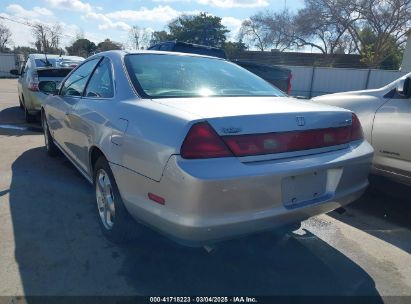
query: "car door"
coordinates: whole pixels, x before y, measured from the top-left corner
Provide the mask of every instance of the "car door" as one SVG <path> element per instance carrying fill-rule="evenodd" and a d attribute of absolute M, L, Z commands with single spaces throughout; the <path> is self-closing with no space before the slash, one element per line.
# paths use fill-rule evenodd
<path fill-rule="evenodd" d="M 392 96 L 378 109 L 375 115 L 372 133 L 372 144 L 375 150 L 374 166 L 378 169 L 394 173 L 400 176 L 411 177 L 411 94 L 401 95 L 394 91 Z M 411 92 L 411 80 L 407 81 L 408 91 Z"/>
<path fill-rule="evenodd" d="M 78 164 L 85 172 L 90 173 L 89 169 L 89 148 L 92 143 L 99 140 L 99 135 L 111 132 L 109 120 L 105 115 L 107 107 L 110 107 L 115 97 L 114 80 L 112 64 L 109 58 L 105 57 L 99 63 L 95 69 L 88 82 L 84 91 L 83 96 L 74 106 L 70 115 L 70 132 L 71 144 L 77 148 L 74 156 L 75 160 Z"/>
<path fill-rule="evenodd" d="M 50 122 L 50 127 L 54 139 L 64 151 L 72 160 L 76 160 L 76 157 L 80 152 L 81 147 L 77 146 L 74 140 L 71 128 L 73 107 L 81 100 L 85 86 L 91 74 L 101 58 L 96 58 L 89 60 L 78 66 L 65 80 L 61 87 L 58 95 L 54 98 L 52 103 L 49 108 L 49 115 L 52 119 Z"/>
<path fill-rule="evenodd" d="M 30 57 L 28 59 L 21 74 L 19 78 L 19 83 L 21 98 L 22 96 L 25 101 L 28 97 L 28 81 L 31 71 L 31 69 L 32 65 Z"/>

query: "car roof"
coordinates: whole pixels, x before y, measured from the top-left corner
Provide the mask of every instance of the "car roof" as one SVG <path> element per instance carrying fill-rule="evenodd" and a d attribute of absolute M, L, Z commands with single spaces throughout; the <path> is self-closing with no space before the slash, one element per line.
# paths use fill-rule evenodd
<path fill-rule="evenodd" d="M 48 59 L 54 59 L 58 58 L 67 59 L 80 60 L 84 60 L 84 58 L 79 56 L 75 56 L 61 55 L 62 56 L 55 54 L 45 54 L 37 53 L 35 54 L 29 54 L 29 58 L 30 57 L 34 59 L 45 59 L 45 57 L 46 55 Z"/>
<path fill-rule="evenodd" d="M 105 56 L 109 57 L 114 56 L 114 57 L 119 56 L 123 57 L 123 56 L 131 54 L 147 54 L 162 55 L 160 54 L 167 55 L 183 56 L 192 57 L 199 57 L 217 59 L 221 60 L 225 60 L 225 59 L 217 57 L 210 56 L 198 54 L 189 53 L 175 52 L 164 51 L 150 50 L 113 50 L 111 51 L 107 51 L 98 53 L 86 59 L 89 59 L 95 57 Z"/>

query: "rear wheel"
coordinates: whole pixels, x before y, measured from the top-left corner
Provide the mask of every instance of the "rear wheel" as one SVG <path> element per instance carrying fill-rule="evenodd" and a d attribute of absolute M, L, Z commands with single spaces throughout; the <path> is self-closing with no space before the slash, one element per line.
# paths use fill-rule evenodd
<path fill-rule="evenodd" d="M 31 123 L 35 122 L 36 120 L 36 115 L 33 115 L 29 113 L 26 107 L 27 106 L 24 106 L 25 116 L 25 118 L 26 122 Z"/>
<path fill-rule="evenodd" d="M 123 243 L 135 238 L 139 229 L 137 224 L 131 217 L 124 205 L 110 167 L 106 159 L 102 155 L 96 162 L 94 168 L 94 181 L 98 215 L 99 223 L 104 235 L 111 241 L 115 243 Z"/>
<path fill-rule="evenodd" d="M 19 97 L 19 106 L 21 110 L 22 108 L 23 110 L 24 106 L 22 102 L 20 95 Z"/>
<path fill-rule="evenodd" d="M 47 121 L 45 116 L 43 112 L 41 117 L 42 121 L 42 125 L 44 134 L 45 144 L 46 150 L 48 155 L 53 157 L 59 154 L 59 152 L 60 152 L 53 139 L 49 130 Z"/>

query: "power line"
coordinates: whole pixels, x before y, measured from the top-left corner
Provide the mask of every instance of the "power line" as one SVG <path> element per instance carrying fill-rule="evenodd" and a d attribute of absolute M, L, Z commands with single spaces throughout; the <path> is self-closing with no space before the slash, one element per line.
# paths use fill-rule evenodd
<path fill-rule="evenodd" d="M 34 28 L 36 28 L 36 26 L 28 22 L 19 21 L 8 17 L 0 16 L 0 19 L 2 19 L 17 23 L 23 25 Z M 75 36 L 67 34 L 62 33 L 62 36 L 65 36 L 71 38 L 75 38 Z M 45 25 L 43 24 L 39 22 L 39 24 Z"/>
<path fill-rule="evenodd" d="M 17 23 L 31 27 L 33 27 L 34 29 L 35 26 L 27 22 L 17 21 L 17 20 L 2 16 L 0 16 L 0 19 L 9 20 L 9 21 Z"/>

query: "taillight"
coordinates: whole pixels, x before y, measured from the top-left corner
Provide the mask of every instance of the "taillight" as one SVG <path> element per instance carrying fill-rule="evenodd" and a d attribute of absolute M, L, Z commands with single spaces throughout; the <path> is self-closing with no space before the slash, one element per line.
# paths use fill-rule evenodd
<path fill-rule="evenodd" d="M 182 145 L 181 150 L 181 157 L 188 159 L 209 158 L 226 157 L 233 156 L 231 152 L 219 136 L 207 122 L 201 122 L 193 125 L 190 129 Z"/>
<path fill-rule="evenodd" d="M 223 139 L 236 157 L 267 154 L 280 153 L 313 149 L 349 143 L 351 139 L 351 127 L 341 127 L 339 128 L 335 128 L 319 129 L 302 131 L 280 132 L 248 135 L 230 136 L 223 137 Z"/>
<path fill-rule="evenodd" d="M 38 74 L 35 72 L 34 72 L 29 79 L 28 85 L 28 89 L 31 91 L 39 91 L 39 86 L 38 88 L 39 83 Z"/>
<path fill-rule="evenodd" d="M 291 72 L 288 78 L 287 94 L 290 94 L 291 92 L 292 87 L 291 84 L 292 79 L 292 75 Z"/>
<path fill-rule="evenodd" d="M 351 135 L 351 141 L 360 140 L 364 138 L 363 131 L 361 124 L 357 116 L 353 113 L 352 116 Z"/>
<path fill-rule="evenodd" d="M 224 136 L 220 137 L 207 122 L 198 123 L 193 125 L 189 131 L 185 139 L 181 148 L 181 153 L 182 157 L 187 159 L 204 158 L 210 158 L 234 156 L 239 157 L 299 151 L 346 144 L 350 142 L 363 139 L 363 131 L 358 117 L 352 113 L 352 122 L 351 126 L 298 131 L 278 132 L 259 134 L 236 135 Z"/>

